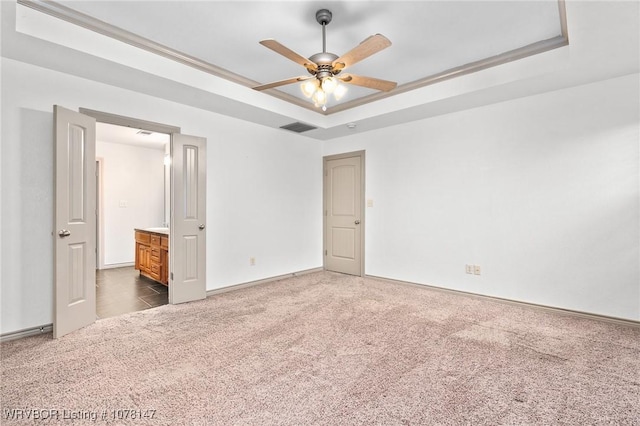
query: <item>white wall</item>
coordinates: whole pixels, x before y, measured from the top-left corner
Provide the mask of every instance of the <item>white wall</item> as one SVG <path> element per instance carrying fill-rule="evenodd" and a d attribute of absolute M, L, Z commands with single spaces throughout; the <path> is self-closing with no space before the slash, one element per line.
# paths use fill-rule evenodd
<path fill-rule="evenodd" d="M 103 253 L 105 266 L 135 262 L 134 228 L 161 227 L 164 221 L 164 150 L 154 149 L 116 143 L 96 141 L 96 157 L 102 159 L 102 214 L 103 240 L 101 246 Z"/>
<path fill-rule="evenodd" d="M 375 206 L 366 209 L 366 274 L 373 275 L 640 321 L 639 178 L 639 75 L 634 75 L 511 101 L 325 142 L 324 155 L 366 149 L 366 196 Z M 465 275 L 465 263 L 482 265 L 482 276 Z"/>
<path fill-rule="evenodd" d="M 639 91 L 638 74 L 447 115 L 321 143 L 307 138 L 2 58 L 1 232 L 2 256 L 0 334 L 52 322 L 53 259 L 52 242 L 53 193 L 52 104 L 98 110 L 182 127 L 182 132 L 208 138 L 207 221 L 207 290 L 322 265 L 321 156 L 335 153 L 366 149 L 366 195 L 375 205 L 366 211 L 366 274 L 376 275 L 640 321 Z M 465 263 L 482 265 L 482 276 L 465 275 Z M 249 266 L 248 257 L 256 257 L 257 266 Z"/>
<path fill-rule="evenodd" d="M 207 137 L 207 290 L 322 266 L 321 144 L 302 136 L 264 127 L 152 97 L 2 58 L 1 235 L 2 253 L 0 334 L 52 323 L 53 263 L 52 241 L 53 192 L 52 105 L 57 104 L 73 109 L 82 107 L 181 127 L 182 133 Z M 256 257 L 257 265 L 249 266 L 250 256 Z"/>

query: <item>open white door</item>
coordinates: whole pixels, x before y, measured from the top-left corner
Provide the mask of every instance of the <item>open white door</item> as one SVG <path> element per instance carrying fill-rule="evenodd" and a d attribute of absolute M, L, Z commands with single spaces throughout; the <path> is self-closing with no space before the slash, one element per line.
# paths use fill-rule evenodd
<path fill-rule="evenodd" d="M 53 235 L 55 242 L 54 258 L 55 278 L 55 293 L 53 335 L 57 338 L 90 324 L 96 320 L 96 304 L 95 271 L 96 264 L 95 241 L 96 216 L 95 211 L 95 132 L 96 122 L 94 118 L 54 105 L 54 116 L 56 155 L 55 164 L 55 228 Z"/>
<path fill-rule="evenodd" d="M 206 138 L 191 136 L 174 133 L 171 140 L 171 156 L 172 160 L 171 171 L 171 231 L 169 255 L 170 259 L 169 298 L 169 303 L 176 304 L 206 298 L 206 229 Z"/>

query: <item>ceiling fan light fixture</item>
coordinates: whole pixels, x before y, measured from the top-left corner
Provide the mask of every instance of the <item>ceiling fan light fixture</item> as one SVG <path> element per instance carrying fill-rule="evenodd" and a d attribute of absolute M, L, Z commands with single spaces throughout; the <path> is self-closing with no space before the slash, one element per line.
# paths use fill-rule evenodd
<path fill-rule="evenodd" d="M 305 97 L 311 98 L 316 108 L 321 108 L 326 112 L 326 105 L 330 94 L 333 94 L 334 100 L 339 101 L 347 93 L 347 87 L 343 84 L 341 84 L 337 78 L 331 76 L 320 79 L 318 78 L 305 81 L 300 86 Z"/>
<path fill-rule="evenodd" d="M 305 97 L 310 98 L 311 98 L 318 87 L 318 83 L 317 79 L 311 79 L 304 81 L 301 85 L 301 89 Z"/>
<path fill-rule="evenodd" d="M 322 84 L 321 86 L 324 92 L 328 94 L 330 94 L 334 92 L 338 85 L 338 82 L 336 78 L 332 77 L 327 77 L 322 80 Z"/>
<path fill-rule="evenodd" d="M 321 106 L 327 105 L 326 104 L 327 100 L 327 96 L 325 92 L 320 88 L 319 88 L 313 95 L 312 99 L 316 105 Z"/>
<path fill-rule="evenodd" d="M 343 84 L 337 84 L 337 85 L 334 91 L 333 90 L 333 95 L 336 101 L 340 101 L 343 98 L 347 91 L 347 87 Z"/>

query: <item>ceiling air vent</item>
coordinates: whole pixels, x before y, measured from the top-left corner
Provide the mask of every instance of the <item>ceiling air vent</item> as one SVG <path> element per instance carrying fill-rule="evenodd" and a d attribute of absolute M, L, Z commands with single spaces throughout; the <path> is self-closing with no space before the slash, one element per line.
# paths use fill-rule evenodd
<path fill-rule="evenodd" d="M 282 126 L 279 128 L 299 133 L 300 133 L 311 130 L 316 129 L 316 127 L 306 124 L 298 122 L 295 122 L 290 124 Z"/>

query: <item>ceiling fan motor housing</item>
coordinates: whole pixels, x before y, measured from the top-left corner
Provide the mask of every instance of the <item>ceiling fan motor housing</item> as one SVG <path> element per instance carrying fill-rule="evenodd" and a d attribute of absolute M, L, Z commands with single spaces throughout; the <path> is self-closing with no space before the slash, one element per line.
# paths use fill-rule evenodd
<path fill-rule="evenodd" d="M 327 52 L 321 52 L 313 55 L 308 58 L 312 61 L 317 65 L 317 70 L 314 71 L 310 69 L 307 70 L 312 74 L 315 75 L 322 79 L 322 78 L 329 77 L 333 75 L 337 75 L 341 70 L 334 70 L 333 63 L 339 57 L 333 53 Z"/>

